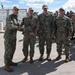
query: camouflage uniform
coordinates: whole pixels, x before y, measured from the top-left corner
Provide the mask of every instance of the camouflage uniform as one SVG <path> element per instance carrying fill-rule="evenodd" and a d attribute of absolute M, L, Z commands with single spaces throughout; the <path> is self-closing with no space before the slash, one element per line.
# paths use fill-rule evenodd
<path fill-rule="evenodd" d="M 71 23 L 69 18 L 65 16 L 62 18 L 63 17 L 58 17 L 56 18 L 54 23 L 55 27 L 56 36 L 57 48 L 58 55 L 61 55 L 62 49 L 62 45 L 64 44 L 65 49 L 65 53 L 68 58 L 69 54 L 69 41 L 68 37 L 71 36 Z"/>
<path fill-rule="evenodd" d="M 25 18 L 23 18 L 22 23 L 21 25 L 25 25 L 24 26 L 26 30 L 24 30 L 24 35 L 23 48 L 23 53 L 25 57 L 28 57 L 28 47 L 30 44 L 30 57 L 33 57 L 34 55 L 34 49 L 36 38 L 36 36 L 34 35 L 35 36 L 31 35 L 28 35 L 32 32 L 35 34 L 35 31 L 38 24 L 38 20 L 33 16 L 29 17 L 29 16 Z"/>
<path fill-rule="evenodd" d="M 52 39 L 53 25 L 53 19 L 54 19 L 53 15 L 48 12 L 47 16 L 46 14 L 45 16 L 43 13 L 38 16 L 39 24 L 39 29 L 38 33 L 39 39 L 39 47 L 40 53 L 43 57 L 44 51 L 44 46 L 46 41 L 47 56 L 48 55 L 50 55 L 51 49 Z"/>
<path fill-rule="evenodd" d="M 16 45 L 16 38 L 18 26 L 18 22 L 17 15 L 12 14 L 8 16 L 6 20 L 6 24 L 4 38 L 4 42 L 5 48 L 4 61 L 6 65 L 9 65 L 12 61 L 13 56 L 15 51 Z"/>
<path fill-rule="evenodd" d="M 73 33 L 72 34 L 72 39 L 75 33 L 75 19 L 71 19 L 72 25 L 72 29 Z"/>

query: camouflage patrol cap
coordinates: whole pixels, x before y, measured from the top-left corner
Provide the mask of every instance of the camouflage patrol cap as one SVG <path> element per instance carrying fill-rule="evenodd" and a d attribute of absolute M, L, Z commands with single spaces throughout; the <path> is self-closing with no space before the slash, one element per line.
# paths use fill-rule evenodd
<path fill-rule="evenodd" d="M 47 5 L 43 5 L 42 8 L 48 8 L 48 6 Z"/>
<path fill-rule="evenodd" d="M 33 8 L 29 8 L 29 11 L 34 11 Z"/>
<path fill-rule="evenodd" d="M 64 9 L 62 8 L 60 8 L 59 11 L 64 11 Z"/>
<path fill-rule="evenodd" d="M 20 9 L 16 6 L 14 6 L 13 9 L 15 9 L 19 10 Z"/>

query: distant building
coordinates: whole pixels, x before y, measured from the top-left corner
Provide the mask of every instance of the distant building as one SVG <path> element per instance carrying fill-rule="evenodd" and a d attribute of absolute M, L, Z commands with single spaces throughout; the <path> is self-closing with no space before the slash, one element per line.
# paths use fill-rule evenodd
<path fill-rule="evenodd" d="M 0 9 L 0 22 L 3 22 L 3 27 L 5 27 L 6 23 L 6 17 L 11 14 L 12 14 L 12 9 Z M 22 18 L 27 16 L 27 9 L 19 9 L 18 18 L 21 23 Z"/>

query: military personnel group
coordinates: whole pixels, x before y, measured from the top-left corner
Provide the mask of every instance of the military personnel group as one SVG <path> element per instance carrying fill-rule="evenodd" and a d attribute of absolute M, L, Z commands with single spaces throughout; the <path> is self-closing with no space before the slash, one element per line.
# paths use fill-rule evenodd
<path fill-rule="evenodd" d="M 39 57 L 39 61 L 42 61 L 44 58 L 44 45 L 46 45 L 46 51 L 47 57 L 46 55 L 46 60 L 51 61 L 50 55 L 51 51 L 52 42 L 52 38 L 56 40 L 57 47 L 57 51 L 58 55 L 55 59 L 55 61 L 57 61 L 61 59 L 62 51 L 62 45 L 64 45 L 65 51 L 65 58 L 64 62 L 69 62 L 70 60 L 70 52 L 69 39 L 71 38 L 72 34 L 72 30 L 75 26 L 75 14 L 72 15 L 73 18 L 71 18 L 66 15 L 63 14 L 65 14 L 65 10 L 62 8 L 59 9 L 59 16 L 57 10 L 56 13 L 53 15 L 54 14 L 48 11 L 48 7 L 47 5 L 43 5 L 42 8 L 43 12 L 39 15 L 38 15 L 37 19 L 33 14 L 34 12 L 33 8 L 29 8 L 28 10 L 28 14 L 26 18 L 25 16 L 22 20 L 21 24 L 19 24 L 18 18 L 18 14 L 19 8 L 16 6 L 14 6 L 12 12 L 14 13 L 10 15 L 9 15 L 6 20 L 6 24 L 4 38 L 5 53 L 4 54 L 4 64 L 5 62 L 4 70 L 6 70 L 8 72 L 13 72 L 13 68 L 12 70 L 11 66 L 17 66 L 18 64 L 19 63 L 15 63 L 12 61 L 15 50 L 16 49 L 17 31 L 19 31 L 23 32 L 24 37 L 23 40 L 23 48 L 22 50 L 25 57 L 24 58 L 22 61 L 23 63 L 27 61 L 28 60 L 28 56 L 30 53 L 30 58 L 29 62 L 32 63 L 34 62 L 33 58 L 34 56 L 35 48 L 36 36 L 38 36 L 39 42 L 39 51 L 40 55 Z M 30 45 L 30 52 L 29 54 L 28 48 Z M 74 31 L 75 33 L 75 30 Z"/>

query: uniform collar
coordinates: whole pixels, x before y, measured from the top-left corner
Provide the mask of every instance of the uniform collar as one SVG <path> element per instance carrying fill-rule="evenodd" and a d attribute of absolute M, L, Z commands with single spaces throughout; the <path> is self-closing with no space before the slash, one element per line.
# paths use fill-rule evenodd
<path fill-rule="evenodd" d="M 13 14 L 12 15 L 13 17 L 17 17 L 17 15 Z"/>
<path fill-rule="evenodd" d="M 45 16 L 48 16 L 49 15 L 48 11 L 46 15 L 43 13 L 41 13 Z"/>

